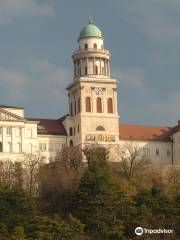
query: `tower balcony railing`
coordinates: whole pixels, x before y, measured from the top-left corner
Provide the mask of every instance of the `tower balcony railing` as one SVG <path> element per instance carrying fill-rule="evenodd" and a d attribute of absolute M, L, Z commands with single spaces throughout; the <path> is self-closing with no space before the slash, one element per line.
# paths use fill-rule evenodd
<path fill-rule="evenodd" d="M 87 53 L 85 52 L 89 53 L 87 52 L 93 52 L 97 53 L 106 54 L 110 55 L 110 54 L 109 50 L 105 49 L 92 48 L 88 48 L 86 49 L 80 49 L 73 52 L 73 56 L 74 54 Z"/>

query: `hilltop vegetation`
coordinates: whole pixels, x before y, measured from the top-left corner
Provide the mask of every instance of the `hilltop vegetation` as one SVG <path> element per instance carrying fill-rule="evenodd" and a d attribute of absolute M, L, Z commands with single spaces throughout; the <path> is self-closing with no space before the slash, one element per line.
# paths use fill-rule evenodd
<path fill-rule="evenodd" d="M 154 229 L 161 228 L 174 229 L 174 235 L 168 236 L 157 235 L 155 239 L 180 239 L 180 173 L 178 169 L 172 168 L 166 170 L 165 174 L 160 168 L 154 167 L 148 163 L 146 167 L 139 168 L 131 166 L 131 176 L 124 169 L 124 165 L 118 163 L 110 164 L 108 161 L 108 155 L 106 150 L 102 148 L 91 148 L 85 150 L 84 154 L 86 155 L 88 162 L 86 165 L 82 163 L 81 156 L 78 149 L 65 150 L 56 163 L 43 166 L 39 158 L 29 157 L 28 161 L 34 160 L 35 164 L 28 164 L 12 163 L 8 161 L 1 162 L 0 167 L 0 240 L 7 240 L 105 240 L 136 239 L 134 229 L 138 226 Z"/>

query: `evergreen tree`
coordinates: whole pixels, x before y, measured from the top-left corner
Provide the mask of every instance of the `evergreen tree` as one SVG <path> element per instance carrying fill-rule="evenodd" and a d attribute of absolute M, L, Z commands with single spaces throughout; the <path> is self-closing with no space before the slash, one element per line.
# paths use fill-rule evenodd
<path fill-rule="evenodd" d="M 9 236 L 7 226 L 5 224 L 1 223 L 0 226 L 0 239 L 3 240 L 9 240 Z"/>
<path fill-rule="evenodd" d="M 99 149 L 90 149 L 86 150 L 86 154 L 88 161 L 88 170 L 84 174 L 80 181 L 79 188 L 72 201 L 72 210 L 75 214 L 86 226 L 86 231 L 96 239 L 122 239 L 123 233 L 123 225 L 121 220 L 117 218 L 118 208 L 122 198 L 124 197 L 123 195 L 113 183 L 111 178 L 107 170 L 107 161 L 106 163 L 107 155 L 106 150 L 101 148 Z"/>
<path fill-rule="evenodd" d="M 16 227 L 14 230 L 13 234 L 11 238 L 11 240 L 25 240 L 25 237 L 24 228 L 19 226 L 20 227 Z"/>

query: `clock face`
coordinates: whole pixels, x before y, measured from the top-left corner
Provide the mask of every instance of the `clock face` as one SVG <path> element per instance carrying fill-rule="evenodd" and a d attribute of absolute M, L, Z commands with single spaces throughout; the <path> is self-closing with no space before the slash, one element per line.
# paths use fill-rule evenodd
<path fill-rule="evenodd" d="M 96 94 L 99 96 L 102 95 L 103 91 L 101 88 L 97 88 L 96 90 Z"/>

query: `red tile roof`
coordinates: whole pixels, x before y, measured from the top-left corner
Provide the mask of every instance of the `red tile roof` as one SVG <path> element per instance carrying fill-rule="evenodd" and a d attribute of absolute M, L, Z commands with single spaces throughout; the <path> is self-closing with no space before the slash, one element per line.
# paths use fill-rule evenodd
<path fill-rule="evenodd" d="M 54 119 L 45 119 L 33 118 L 29 118 L 26 120 L 35 121 L 39 121 L 38 128 L 38 134 L 46 135 L 61 135 L 66 136 L 67 134 L 63 124 L 63 122 L 65 118 L 65 116 L 56 120 Z"/>
<path fill-rule="evenodd" d="M 136 140 L 161 141 L 171 141 L 167 134 L 171 129 L 171 127 L 152 126 L 137 125 L 121 124 L 119 125 L 120 139 L 129 140 Z"/>

